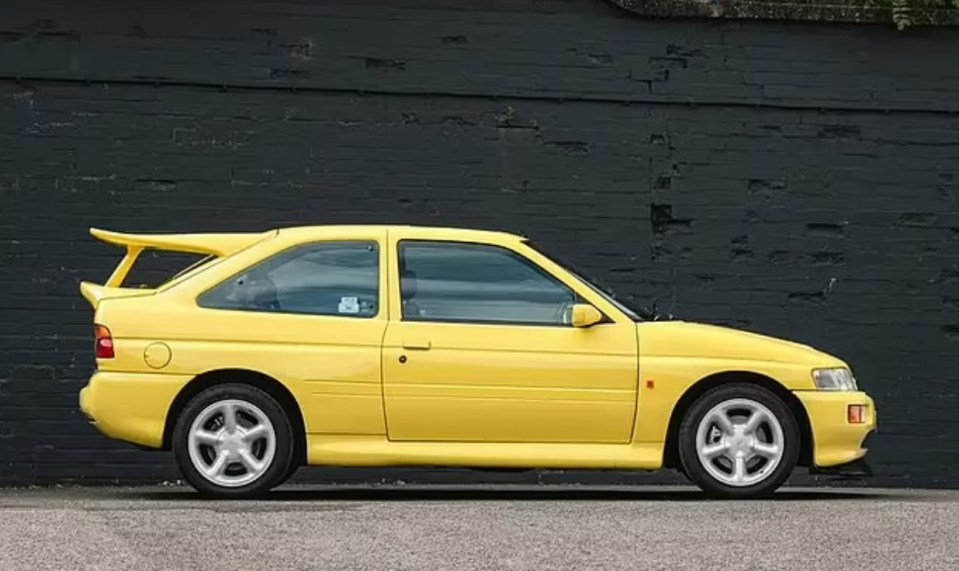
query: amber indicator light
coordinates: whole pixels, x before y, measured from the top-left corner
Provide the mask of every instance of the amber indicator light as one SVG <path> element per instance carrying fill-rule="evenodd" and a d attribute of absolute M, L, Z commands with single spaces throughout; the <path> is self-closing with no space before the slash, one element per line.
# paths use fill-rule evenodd
<path fill-rule="evenodd" d="M 847 419 L 850 424 L 864 424 L 866 421 L 866 407 L 863 405 L 849 405 L 847 411 Z"/>

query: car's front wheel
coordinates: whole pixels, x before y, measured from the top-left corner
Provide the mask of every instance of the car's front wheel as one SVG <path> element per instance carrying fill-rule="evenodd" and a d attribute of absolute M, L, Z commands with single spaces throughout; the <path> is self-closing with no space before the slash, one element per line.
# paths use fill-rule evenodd
<path fill-rule="evenodd" d="M 270 394 L 251 386 L 240 384 L 223 384 L 206 389 L 191 399 L 177 419 L 173 435 L 173 452 L 181 473 L 190 485 L 204 494 L 226 497 L 241 497 L 261 494 L 278 485 L 286 478 L 293 460 L 293 434 L 290 422 L 281 405 Z"/>
<path fill-rule="evenodd" d="M 733 384 L 712 389 L 697 399 L 687 412 L 679 429 L 679 453 L 683 468 L 688 477 L 706 492 L 716 495 L 741 498 L 766 496 L 772 493 L 786 481 L 797 463 L 800 446 L 797 422 L 789 407 L 774 393 L 759 386 L 744 384 Z"/>

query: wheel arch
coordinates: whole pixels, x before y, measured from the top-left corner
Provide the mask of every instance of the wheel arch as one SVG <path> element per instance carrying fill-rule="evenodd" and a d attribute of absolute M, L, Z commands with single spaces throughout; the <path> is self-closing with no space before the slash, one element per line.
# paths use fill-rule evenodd
<path fill-rule="evenodd" d="M 779 396 L 791 411 L 798 425 L 800 434 L 800 449 L 798 466 L 812 466 L 814 445 L 810 422 L 804 407 L 798 398 L 782 384 L 769 376 L 750 371 L 723 371 L 706 376 L 695 383 L 686 390 L 677 402 L 670 416 L 664 449 L 664 467 L 680 468 L 678 441 L 679 429 L 685 415 L 694 402 L 702 395 L 713 388 L 734 382 L 754 385 L 767 389 Z"/>
<path fill-rule="evenodd" d="M 298 465 L 306 465 L 307 453 L 306 432 L 303 414 L 296 399 L 288 388 L 275 378 L 260 372 L 247 369 L 218 369 L 205 372 L 195 377 L 177 393 L 168 411 L 165 422 L 161 450 L 170 450 L 173 431 L 178 417 L 192 398 L 210 387 L 227 383 L 244 384 L 263 390 L 277 400 L 288 416 L 292 426 L 295 440 L 294 445 L 294 462 Z"/>

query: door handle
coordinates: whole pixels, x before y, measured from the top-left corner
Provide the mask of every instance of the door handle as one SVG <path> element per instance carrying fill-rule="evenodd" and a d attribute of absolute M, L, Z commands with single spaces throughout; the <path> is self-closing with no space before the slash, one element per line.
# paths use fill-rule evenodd
<path fill-rule="evenodd" d="M 413 350 L 428 350 L 432 347 L 430 341 L 403 341 L 402 346 L 404 349 Z"/>

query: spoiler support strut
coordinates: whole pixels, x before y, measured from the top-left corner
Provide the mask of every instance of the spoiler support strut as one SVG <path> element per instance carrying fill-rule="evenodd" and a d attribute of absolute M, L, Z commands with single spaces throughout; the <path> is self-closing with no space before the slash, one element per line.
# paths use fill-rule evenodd
<path fill-rule="evenodd" d="M 104 285 L 106 287 L 120 287 L 132 268 L 140 254 L 143 252 L 144 248 L 141 246 L 128 245 L 127 250 L 125 255 L 114 271 Z"/>

